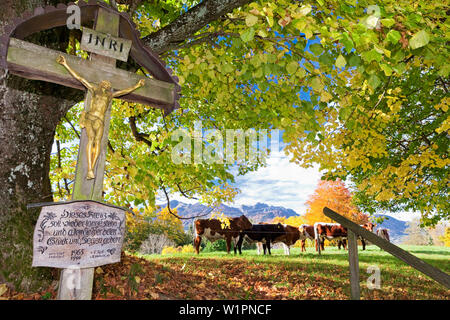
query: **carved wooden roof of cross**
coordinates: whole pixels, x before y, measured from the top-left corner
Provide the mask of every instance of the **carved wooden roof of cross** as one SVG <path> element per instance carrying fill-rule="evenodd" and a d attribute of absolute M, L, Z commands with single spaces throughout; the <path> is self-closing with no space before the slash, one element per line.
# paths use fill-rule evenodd
<path fill-rule="evenodd" d="M 81 12 L 81 25 L 91 24 L 95 19 L 97 12 L 100 7 L 113 13 L 119 15 L 119 37 L 132 41 L 130 55 L 136 63 L 143 67 L 152 75 L 154 79 L 174 85 L 173 94 L 173 102 L 169 104 L 143 98 L 138 98 L 131 95 L 126 100 L 152 105 L 162 109 L 167 114 L 179 107 L 179 100 L 181 88 L 178 82 L 178 77 L 172 75 L 172 70 L 166 66 L 164 62 L 150 48 L 146 47 L 140 39 L 140 33 L 131 19 L 125 12 L 119 12 L 105 3 L 91 0 L 87 3 L 81 0 L 78 4 Z M 59 4 L 55 7 L 51 6 L 36 8 L 33 12 L 29 11 L 24 13 L 21 18 L 17 18 L 10 24 L 4 28 L 4 34 L 0 36 L 0 67 L 4 69 L 8 69 L 10 73 L 33 79 L 33 74 L 28 74 L 23 70 L 16 70 L 15 66 L 7 61 L 7 57 L 11 37 L 22 40 L 30 35 L 45 30 L 66 25 L 68 15 L 66 11 L 67 7 L 69 5 Z M 72 82 L 65 83 L 61 79 L 59 82 L 67 86 L 76 87 L 80 89 L 85 89 L 77 86 Z"/>

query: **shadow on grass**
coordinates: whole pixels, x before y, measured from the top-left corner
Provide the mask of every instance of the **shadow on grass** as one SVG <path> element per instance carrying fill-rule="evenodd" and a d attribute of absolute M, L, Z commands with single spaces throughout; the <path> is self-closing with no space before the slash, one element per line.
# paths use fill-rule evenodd
<path fill-rule="evenodd" d="M 443 250 L 433 250 L 434 248 L 428 251 L 421 248 L 416 249 L 412 248 L 402 248 L 406 251 L 429 264 L 448 273 L 450 270 L 450 265 L 448 262 L 450 258 L 450 252 Z M 387 252 L 379 250 L 373 246 L 363 251 L 360 246 L 358 249 L 358 258 L 361 263 L 377 263 L 395 266 L 405 266 L 409 265 Z M 326 248 L 329 250 L 324 250 L 321 255 L 312 250 L 307 252 L 291 254 L 290 256 L 282 256 L 287 260 L 295 259 L 301 257 L 309 259 L 330 259 L 342 262 L 348 262 L 348 251 L 340 250 L 333 248 Z M 436 256 L 435 258 L 431 256 Z"/>
<path fill-rule="evenodd" d="M 413 254 L 414 253 L 422 254 L 433 255 L 447 255 L 450 260 L 450 252 L 442 250 L 443 251 L 436 250 L 432 250 L 428 251 L 424 250 L 418 250 L 413 249 L 409 250 L 406 250 Z"/>
<path fill-rule="evenodd" d="M 238 299 L 263 299 L 267 298 L 276 299 L 282 298 L 293 299 L 347 299 L 349 295 L 349 272 L 347 255 L 339 252 L 335 253 L 329 252 L 320 256 L 312 252 L 299 255 L 284 256 L 282 255 L 262 256 L 247 253 L 239 257 L 231 255 L 211 256 L 167 257 L 159 261 L 172 268 L 177 265 L 191 266 L 191 271 L 195 273 L 199 272 L 210 273 L 220 277 L 219 287 L 240 293 Z M 400 265 L 395 257 L 380 256 L 377 262 L 381 270 L 381 290 L 368 290 L 366 282 L 371 274 L 366 271 L 367 264 L 373 264 L 373 261 L 366 262 L 360 261 L 361 297 L 365 299 L 450 299 L 449 293 L 445 288 L 419 272 L 404 264 Z M 237 280 L 248 286 L 256 288 L 252 294 L 235 284 Z"/>
<path fill-rule="evenodd" d="M 178 269 L 181 264 L 187 273 L 192 273 L 193 278 L 197 273 L 205 273 L 208 280 L 209 288 L 215 288 L 224 294 L 224 289 L 229 293 L 225 298 L 249 299 L 346 299 L 348 295 L 346 282 L 349 276 L 338 277 L 332 276 L 329 270 L 312 266 L 302 265 L 293 265 L 289 262 L 279 263 L 263 259 L 252 261 L 251 257 L 239 259 L 213 259 L 209 257 L 192 257 L 188 259 L 180 259 L 180 257 L 168 257 L 159 262 L 173 269 Z M 338 267 L 341 275 L 345 274 L 344 268 Z M 210 277 L 216 277 L 212 283 Z M 332 268 L 335 272 L 337 268 Z"/>

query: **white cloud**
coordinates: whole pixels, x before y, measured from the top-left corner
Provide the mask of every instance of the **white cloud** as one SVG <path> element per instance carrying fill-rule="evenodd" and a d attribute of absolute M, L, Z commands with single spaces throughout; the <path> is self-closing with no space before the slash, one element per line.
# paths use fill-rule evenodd
<path fill-rule="evenodd" d="M 305 203 L 309 196 L 313 194 L 321 175 L 317 167 L 306 169 L 299 166 L 289 161 L 288 157 L 282 152 L 273 152 L 267 160 L 267 166 L 263 167 L 258 170 L 236 178 L 236 184 L 241 189 L 241 193 L 237 197 L 234 205 L 253 205 L 259 202 L 265 203 L 270 205 L 281 206 L 292 209 L 300 214 L 305 214 Z"/>
<path fill-rule="evenodd" d="M 415 219 L 419 219 L 422 217 L 421 216 L 420 212 L 411 212 L 406 211 L 402 212 L 380 212 L 380 214 L 383 214 L 394 218 L 398 220 L 405 221 L 411 221 Z"/>

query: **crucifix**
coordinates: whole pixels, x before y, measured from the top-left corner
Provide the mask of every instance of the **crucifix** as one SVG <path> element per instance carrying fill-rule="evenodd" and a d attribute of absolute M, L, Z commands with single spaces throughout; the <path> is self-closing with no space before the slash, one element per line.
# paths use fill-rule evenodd
<path fill-rule="evenodd" d="M 166 114 L 177 107 L 178 92 L 180 88 L 176 80 L 155 55 L 143 46 L 128 17 L 101 3 L 92 2 L 86 3 L 80 2 L 82 22 L 94 19 L 94 29 L 83 28 L 81 48 L 91 53 L 88 60 L 53 50 L 21 40 L 28 34 L 42 30 L 63 25 L 67 17 L 66 6 L 39 8 L 35 11 L 30 24 L 20 22 L 8 35 L 7 52 L 0 45 L 0 66 L 8 69 L 10 73 L 27 78 L 57 83 L 87 91 L 84 103 L 85 108 L 80 117 L 80 126 L 82 127 L 72 200 L 86 200 L 101 201 L 102 197 L 104 173 L 112 98 L 121 97 L 129 101 L 153 105 L 164 109 Z M 82 300 L 91 299 L 94 273 L 94 267 L 81 268 L 77 272 L 79 288 L 73 288 L 74 271 L 69 268 L 63 268 L 60 275 L 58 299 L 69 299 Z M 128 61 L 129 51 L 137 62 L 147 68 L 154 77 L 148 78 L 116 68 L 116 60 Z M 126 39 L 119 37 L 119 31 L 122 36 L 126 34 Z M 14 35 L 21 35 L 17 39 Z"/>
<path fill-rule="evenodd" d="M 88 90 L 91 96 L 90 103 L 88 107 L 88 111 L 83 111 L 80 120 L 80 127 L 86 129 L 88 140 L 87 142 L 86 153 L 88 165 L 88 171 L 86 179 L 95 179 L 94 168 L 100 152 L 100 146 L 104 128 L 105 114 L 110 105 L 112 99 L 132 92 L 145 84 L 145 80 L 141 79 L 135 86 L 114 92 L 111 89 L 111 83 L 107 80 L 102 80 L 99 85 L 92 84 L 87 80 L 82 77 L 73 69 L 68 65 L 63 55 L 59 55 L 56 61 L 67 69 L 73 77 L 81 82 Z"/>

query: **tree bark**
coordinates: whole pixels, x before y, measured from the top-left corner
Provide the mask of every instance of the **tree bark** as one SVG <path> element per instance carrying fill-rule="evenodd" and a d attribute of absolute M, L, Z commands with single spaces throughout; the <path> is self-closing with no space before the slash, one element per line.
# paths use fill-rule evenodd
<path fill-rule="evenodd" d="M 168 25 L 144 38 L 144 42 L 156 53 L 161 54 L 176 48 L 181 43 L 185 41 L 189 37 L 194 34 L 209 23 L 218 19 L 222 16 L 232 11 L 236 8 L 240 7 L 253 1 L 254 0 L 205 0 L 199 4 L 184 13 Z"/>
<path fill-rule="evenodd" d="M 39 210 L 26 210 L 27 203 L 52 201 L 52 196 L 49 176 L 50 156 L 56 127 L 60 120 L 72 105 L 83 99 L 83 92 L 40 81 L 32 81 L 6 74 L 5 70 L 0 69 L 0 204 L 0 282 L 6 282 L 15 288 L 28 291 L 41 289 L 49 284 L 51 268 L 31 268 L 33 233 Z M 24 11 L 51 4 L 55 5 L 57 1 L 31 0 L 6 0 L 0 12 L 0 33 L 3 33 L 3 28 Z M 44 37 L 47 44 L 51 38 L 54 44 L 59 45 L 59 40 L 55 34 L 43 33 L 36 37 Z"/>

